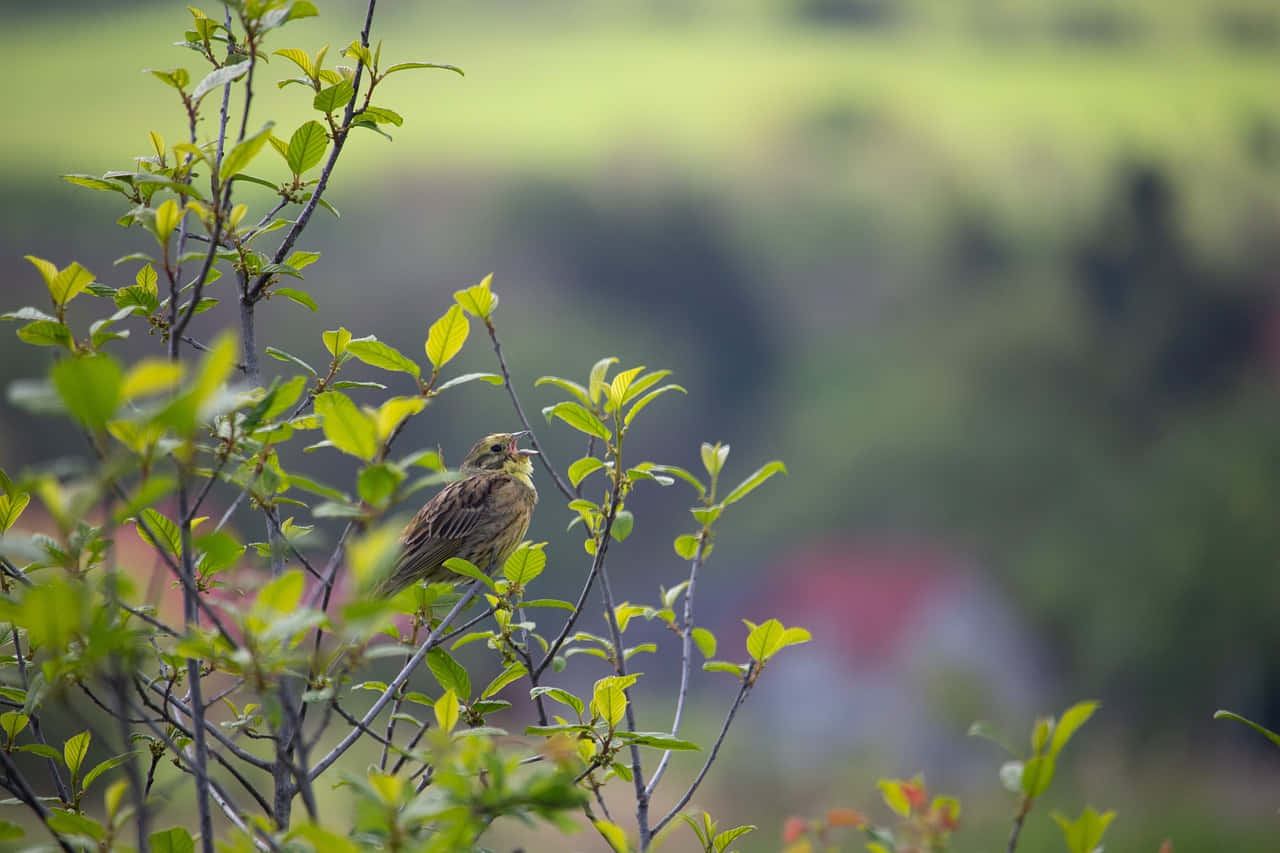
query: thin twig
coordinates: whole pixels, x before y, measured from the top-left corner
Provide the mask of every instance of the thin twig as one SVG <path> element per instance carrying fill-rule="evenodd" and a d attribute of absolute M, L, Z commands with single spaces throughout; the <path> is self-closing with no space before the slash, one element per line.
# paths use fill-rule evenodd
<path fill-rule="evenodd" d="M 5 784 L 15 795 L 19 799 L 37 814 L 42 822 L 53 836 L 57 844 L 67 853 L 75 853 L 75 851 L 61 835 L 48 825 L 49 811 L 30 788 L 25 779 L 13 763 L 6 752 L 0 749 L 0 762 L 6 774 Z"/>
<path fill-rule="evenodd" d="M 269 772 L 272 766 L 270 762 L 246 751 L 220 731 L 214 724 L 206 721 L 205 726 L 206 731 L 236 758 L 258 769 Z M 181 700 L 171 695 L 152 681 L 146 681 L 146 686 L 188 717 L 192 716 L 191 708 Z M 166 713 L 166 719 L 173 722 Z"/>
<path fill-rule="evenodd" d="M 673 737 L 678 735 L 686 700 L 692 661 L 692 633 L 694 626 L 694 603 L 697 574 L 704 557 L 708 537 L 704 535 L 699 537 L 697 549 L 690 567 L 688 584 L 685 590 L 685 605 L 681 629 L 682 651 L 681 676 L 680 683 L 671 731 Z M 646 787 L 646 794 L 651 796 L 670 761 L 672 750 L 666 750 Z"/>
<path fill-rule="evenodd" d="M 528 418 L 525 413 L 512 384 L 511 378 L 493 322 L 486 317 L 485 322 L 500 368 L 504 385 L 511 399 L 516 412 L 524 428 L 528 432 L 531 445 L 536 450 L 543 465 L 552 478 L 557 488 L 568 501 L 575 500 L 575 494 L 561 478 L 542 449 Z"/>
<path fill-rule="evenodd" d="M 17 624 L 11 622 L 10 626 L 21 686 L 25 694 L 29 687 L 29 681 Z M 56 762 L 52 759 L 47 759 L 48 766 L 59 796 L 64 803 L 70 803 L 71 799 Z M 30 724 L 38 742 L 43 745 L 47 744 L 40 722 L 39 715 L 33 711 L 30 715 Z"/>
<path fill-rule="evenodd" d="M 365 729 L 390 701 L 431 649 L 438 646 L 447 626 L 475 596 L 482 586 L 482 581 L 476 580 L 469 586 L 467 591 L 428 636 L 415 654 L 390 683 L 360 721 Z M 345 752 L 364 733 L 361 727 L 353 730 L 313 767 L 310 778 L 315 779 Z"/>
<path fill-rule="evenodd" d="M 669 812 L 652 827 L 653 834 L 660 832 L 688 803 L 706 775 L 710 767 L 715 760 L 736 714 L 754 683 L 757 664 L 753 663 L 743 678 L 743 683 L 731 706 L 717 738 L 701 769 L 689 787 Z"/>
<path fill-rule="evenodd" d="M 282 263 L 292 249 L 298 237 L 305 228 L 318 206 L 340 154 L 350 133 L 351 118 L 355 111 L 356 99 L 354 93 L 346 108 L 342 125 L 333 138 L 333 147 L 323 167 L 319 178 L 310 198 L 305 205 L 272 259 L 272 263 Z M 366 48 L 369 44 L 369 37 L 376 0 L 369 0 L 363 29 L 361 33 L 361 44 Z M 258 277 L 248 294 L 249 299 L 257 302 L 271 278 L 270 274 L 264 273 Z M 353 91 L 358 93 L 364 68 L 364 62 L 358 59 L 353 79 Z"/>

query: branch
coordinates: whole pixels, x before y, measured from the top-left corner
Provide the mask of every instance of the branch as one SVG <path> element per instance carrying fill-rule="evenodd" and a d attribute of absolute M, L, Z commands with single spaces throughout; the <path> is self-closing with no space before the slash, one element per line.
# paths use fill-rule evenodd
<path fill-rule="evenodd" d="M 705 556 L 705 547 L 709 537 L 702 535 L 699 539 L 696 553 L 691 564 L 688 585 L 685 590 L 685 604 L 681 634 L 682 650 L 681 678 L 671 731 L 673 737 L 678 734 L 686 699 L 692 660 L 692 631 L 694 627 L 694 601 L 697 572 Z M 652 794 L 669 763 L 672 754 L 671 750 L 666 749 L 645 790 L 647 795 Z"/>
<path fill-rule="evenodd" d="M 759 664 L 753 663 L 744 677 L 742 685 L 730 709 L 718 736 L 700 771 L 690 786 L 675 805 L 653 828 L 653 834 L 660 832 L 687 804 L 701 783 L 715 759 L 736 714 L 754 683 L 754 676 Z"/>
<path fill-rule="evenodd" d="M 487 317 L 484 321 L 495 351 L 503 379 L 504 386 L 507 390 L 517 414 L 524 428 L 529 434 L 530 442 L 534 450 L 537 450 L 540 460 L 552 478 L 557 488 L 568 501 L 576 499 L 574 493 L 555 470 L 541 446 L 524 411 L 512 384 L 510 375 L 495 328 L 492 322 Z"/>
<path fill-rule="evenodd" d="M 10 623 L 20 681 L 24 694 L 29 687 L 29 682 L 26 665 L 20 643 L 20 638 L 16 623 Z M 48 766 L 59 795 L 64 803 L 71 802 L 70 795 L 62 779 L 57 763 L 52 759 L 46 759 Z M 32 730 L 40 744 L 48 746 L 40 724 L 39 717 L 33 710 L 29 717 Z"/>
<path fill-rule="evenodd" d="M 305 205 L 272 259 L 272 263 L 282 263 L 292 249 L 298 237 L 305 228 L 317 207 L 350 132 L 350 126 L 364 69 L 363 61 L 358 59 L 353 80 L 353 95 L 346 107 L 342 126 L 333 137 L 333 148 L 324 166 L 312 195 Z M 369 44 L 369 37 L 376 0 L 369 0 L 363 29 L 361 33 L 361 44 L 366 48 Z M 247 294 L 250 300 L 257 302 L 271 277 L 270 274 L 261 274 Z"/>
<path fill-rule="evenodd" d="M 345 752 L 363 733 L 386 705 L 392 700 L 402 684 L 404 684 L 429 651 L 439 645 L 447 626 L 475 596 L 482 586 L 482 582 L 478 580 L 472 582 L 465 593 L 431 633 L 394 679 L 390 683 L 361 720 L 362 728 L 354 729 L 312 768 L 311 778 L 315 779 Z"/>
<path fill-rule="evenodd" d="M 272 766 L 270 762 L 246 751 L 220 731 L 215 725 L 206 721 L 205 726 L 207 732 L 235 757 L 249 765 L 270 773 Z M 190 718 L 191 710 L 189 706 L 181 700 L 169 694 L 151 681 L 146 681 L 145 685 Z M 164 712 L 163 716 L 170 722 L 175 722 L 170 715 Z"/>
<path fill-rule="evenodd" d="M 52 835 L 59 846 L 67 853 L 75 853 L 75 851 L 61 835 L 48 825 L 49 811 L 40 801 L 31 789 L 6 752 L 0 750 L 0 762 L 6 774 L 6 785 L 14 794 L 20 800 L 35 812 Z"/>

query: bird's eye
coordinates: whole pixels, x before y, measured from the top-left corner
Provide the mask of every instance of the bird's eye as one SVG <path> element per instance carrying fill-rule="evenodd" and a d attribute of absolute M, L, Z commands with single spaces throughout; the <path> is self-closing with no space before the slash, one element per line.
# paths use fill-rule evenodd
<path fill-rule="evenodd" d="M 495 444 L 490 447 L 490 451 L 494 453 L 498 453 L 502 452 L 503 448 L 503 444 Z"/>

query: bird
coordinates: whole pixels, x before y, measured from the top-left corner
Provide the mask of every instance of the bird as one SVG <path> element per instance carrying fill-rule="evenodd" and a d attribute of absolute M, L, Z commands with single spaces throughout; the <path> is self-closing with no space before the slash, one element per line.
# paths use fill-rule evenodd
<path fill-rule="evenodd" d="M 390 597 L 411 584 L 425 579 L 431 582 L 457 581 L 462 578 L 443 565 L 451 556 L 467 560 L 490 574 L 518 547 L 528 529 L 538 495 L 532 479 L 533 467 L 530 457 L 538 454 L 538 450 L 518 448 L 517 441 L 530 432 L 526 431 L 489 434 L 474 444 L 458 468 L 464 478 L 447 485 L 427 502 L 401 532 L 399 553 L 391 570 L 375 589 L 377 597 Z"/>

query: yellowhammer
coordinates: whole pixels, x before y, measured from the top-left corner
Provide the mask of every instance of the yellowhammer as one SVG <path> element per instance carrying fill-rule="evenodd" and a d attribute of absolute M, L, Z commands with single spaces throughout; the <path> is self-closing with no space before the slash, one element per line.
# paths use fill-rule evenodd
<path fill-rule="evenodd" d="M 521 542 L 527 530 L 538 495 L 532 481 L 533 466 L 529 457 L 538 451 L 517 448 L 517 440 L 528 431 L 487 435 L 473 446 L 458 469 L 466 478 L 448 485 L 423 506 L 401 534 L 402 549 L 390 574 L 378 587 L 374 594 L 388 597 L 418 580 L 447 581 L 460 579 L 442 564 L 452 556 L 468 560 L 487 573 L 500 566 Z"/>

